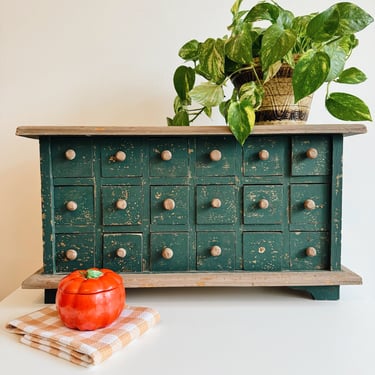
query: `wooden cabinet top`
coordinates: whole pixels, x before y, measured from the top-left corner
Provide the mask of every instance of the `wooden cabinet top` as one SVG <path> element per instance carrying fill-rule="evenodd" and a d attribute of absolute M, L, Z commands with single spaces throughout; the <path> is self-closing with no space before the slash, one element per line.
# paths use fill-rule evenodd
<path fill-rule="evenodd" d="M 146 136 L 148 135 L 167 136 L 216 135 L 227 135 L 231 134 L 228 126 L 136 126 L 19 126 L 16 131 L 16 135 L 32 138 L 38 138 L 41 136 Z M 366 126 L 362 124 L 321 124 L 317 125 L 256 125 L 252 133 L 254 135 L 289 134 L 339 134 L 348 135 L 363 134 L 367 132 Z"/>

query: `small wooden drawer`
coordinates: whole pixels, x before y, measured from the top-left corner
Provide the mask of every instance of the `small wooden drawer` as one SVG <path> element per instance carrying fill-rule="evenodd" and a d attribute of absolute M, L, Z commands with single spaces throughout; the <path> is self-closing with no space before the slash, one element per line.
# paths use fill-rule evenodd
<path fill-rule="evenodd" d="M 291 203 L 290 212 L 291 216 L 290 223 L 291 230 L 325 230 L 329 229 L 330 217 L 330 207 L 329 184 L 292 184 L 290 187 L 290 205 Z"/>
<path fill-rule="evenodd" d="M 324 270 L 329 269 L 330 261 L 329 256 L 330 244 L 328 232 L 290 232 L 290 262 L 292 270 Z"/>
<path fill-rule="evenodd" d="M 244 207 L 243 211 L 244 219 L 244 224 L 281 224 L 284 217 L 286 218 L 286 212 L 284 212 L 283 205 L 284 200 L 283 195 L 283 185 L 246 185 L 243 189 L 243 201 Z"/>
<path fill-rule="evenodd" d="M 67 273 L 77 269 L 86 269 L 95 266 L 95 233 L 73 233 L 71 234 L 56 234 L 55 264 L 56 273 Z"/>
<path fill-rule="evenodd" d="M 189 216 L 189 186 L 151 186 L 151 203 L 150 201 L 151 209 L 151 224 L 170 225 L 175 225 L 188 224 Z"/>
<path fill-rule="evenodd" d="M 189 269 L 189 236 L 188 232 L 181 232 L 169 233 L 159 232 L 157 233 L 151 233 L 150 247 L 151 249 L 151 262 L 150 267 L 152 271 L 162 272 L 175 271 L 185 271 Z"/>
<path fill-rule="evenodd" d="M 143 237 L 142 233 L 118 233 L 114 234 L 103 234 L 103 267 L 111 269 L 117 272 L 142 272 L 142 266 L 143 242 Z"/>
<path fill-rule="evenodd" d="M 91 139 L 82 142 L 82 139 L 77 139 L 71 138 L 67 139 L 61 138 L 51 140 L 52 173 L 54 177 L 93 177 L 93 148 Z"/>
<path fill-rule="evenodd" d="M 243 149 L 244 175 L 247 176 L 276 176 L 285 175 L 286 157 L 288 149 L 288 141 L 286 137 L 279 136 L 281 137 L 257 137 L 251 138 L 251 141 L 246 142 Z"/>
<path fill-rule="evenodd" d="M 129 226 L 142 224 L 142 219 L 144 211 L 144 201 L 143 188 L 142 186 L 134 185 L 129 186 L 126 185 L 122 186 L 102 186 L 102 203 L 103 217 L 102 215 L 103 225 L 125 225 Z"/>
<path fill-rule="evenodd" d="M 197 270 L 206 271 L 226 271 L 234 270 L 235 266 L 236 234 L 235 232 L 197 232 Z"/>
<path fill-rule="evenodd" d="M 289 268 L 289 253 L 284 243 L 284 235 L 280 232 L 243 232 L 243 264 L 244 270 L 251 271 L 281 271 Z"/>
<path fill-rule="evenodd" d="M 142 176 L 144 167 L 143 158 L 143 153 L 142 140 L 137 138 L 119 138 L 111 138 L 109 139 L 105 139 L 101 146 L 101 172 L 103 177 L 133 177 Z"/>
<path fill-rule="evenodd" d="M 329 175 L 331 172 L 331 143 L 329 137 L 311 136 L 296 136 L 292 137 L 292 159 L 291 176 L 304 176 L 325 175 Z"/>
<path fill-rule="evenodd" d="M 54 219 L 56 225 L 87 225 L 94 224 L 94 190 L 93 186 L 56 186 L 54 189 Z"/>
<path fill-rule="evenodd" d="M 197 224 L 233 224 L 237 222 L 238 202 L 238 194 L 236 186 L 230 185 L 198 185 L 196 188 L 196 202 L 197 206 L 196 210 L 197 220 Z"/>
<path fill-rule="evenodd" d="M 172 138 L 167 138 L 165 139 L 159 138 L 150 140 L 150 153 L 149 157 L 150 167 L 150 176 L 155 177 L 187 177 L 189 174 L 189 157 L 187 140 L 176 139 Z"/>
<path fill-rule="evenodd" d="M 197 176 L 201 177 L 210 176 L 232 176 L 236 175 L 236 155 L 234 151 L 237 146 L 233 137 L 206 137 L 202 138 L 198 138 L 196 145 L 196 162 L 195 167 Z"/>

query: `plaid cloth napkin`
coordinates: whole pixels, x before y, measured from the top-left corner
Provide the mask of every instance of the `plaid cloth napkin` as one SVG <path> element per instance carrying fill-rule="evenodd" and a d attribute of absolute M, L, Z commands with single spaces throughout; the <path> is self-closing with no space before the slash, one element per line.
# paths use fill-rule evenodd
<path fill-rule="evenodd" d="M 110 325 L 104 328 L 92 331 L 81 331 L 70 329 L 64 326 L 60 319 L 56 310 L 56 305 L 50 305 L 34 312 L 22 316 L 9 322 L 6 326 L 7 331 L 22 335 L 20 341 L 25 344 L 44 351 L 79 365 L 87 367 L 91 365 L 96 365 L 107 359 L 115 352 L 120 349 L 145 332 L 159 322 L 160 316 L 158 312 L 148 307 L 142 307 L 126 306 L 117 320 Z"/>

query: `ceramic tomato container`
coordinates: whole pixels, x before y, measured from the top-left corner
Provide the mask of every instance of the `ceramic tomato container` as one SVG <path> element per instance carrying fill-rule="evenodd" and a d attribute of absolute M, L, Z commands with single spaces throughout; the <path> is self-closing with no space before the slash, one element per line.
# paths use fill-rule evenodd
<path fill-rule="evenodd" d="M 126 295 L 122 277 L 111 270 L 107 269 L 91 268 L 87 270 L 77 270 L 72 272 L 63 278 L 59 283 L 56 296 L 56 305 L 58 313 L 64 325 L 70 328 L 80 330 L 94 330 L 105 327 L 115 321 L 119 316 L 125 305 Z"/>

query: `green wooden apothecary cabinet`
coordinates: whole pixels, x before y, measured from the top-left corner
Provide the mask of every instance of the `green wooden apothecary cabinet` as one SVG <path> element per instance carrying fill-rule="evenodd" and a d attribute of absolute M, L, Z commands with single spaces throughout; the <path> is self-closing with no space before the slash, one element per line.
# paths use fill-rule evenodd
<path fill-rule="evenodd" d="M 46 302 L 52 302 L 59 279 L 71 271 L 95 266 L 110 268 L 122 274 L 126 287 L 211 286 L 285 286 L 307 290 L 315 299 L 338 299 L 340 285 L 362 283 L 359 276 L 341 265 L 341 217 L 343 136 L 366 133 L 364 125 L 284 125 L 280 126 L 257 126 L 242 148 L 225 126 L 159 127 L 88 127 L 46 126 L 19 127 L 16 135 L 38 139 L 40 144 L 43 233 L 43 268 L 23 282 L 23 288 L 45 288 Z"/>

